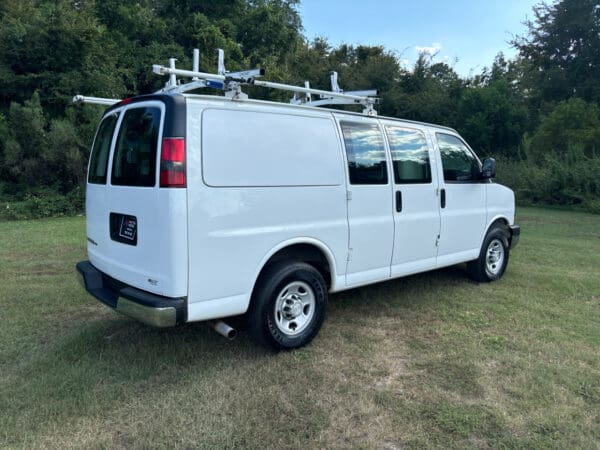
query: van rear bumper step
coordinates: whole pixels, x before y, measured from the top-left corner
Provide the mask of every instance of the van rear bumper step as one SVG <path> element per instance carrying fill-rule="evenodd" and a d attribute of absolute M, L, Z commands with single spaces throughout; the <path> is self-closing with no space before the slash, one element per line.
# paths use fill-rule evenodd
<path fill-rule="evenodd" d="M 173 298 L 156 295 L 130 286 L 115 279 L 98 270 L 88 261 L 82 261 L 76 264 L 78 279 L 87 292 L 106 305 L 125 315 L 152 326 L 159 327 L 170 327 L 186 321 L 186 298 Z"/>

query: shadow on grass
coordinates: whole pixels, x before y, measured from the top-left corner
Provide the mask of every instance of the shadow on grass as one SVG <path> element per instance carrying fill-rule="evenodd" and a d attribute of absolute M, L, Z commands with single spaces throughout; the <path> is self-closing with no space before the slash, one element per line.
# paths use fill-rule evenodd
<path fill-rule="evenodd" d="M 470 280 L 463 265 L 459 265 L 395 279 L 336 293 L 330 295 L 328 308 L 330 312 L 352 314 L 352 311 L 358 311 L 363 314 L 376 316 L 391 308 L 426 308 L 452 297 L 453 292 L 456 288 L 461 289 L 477 287 L 479 285 Z"/>

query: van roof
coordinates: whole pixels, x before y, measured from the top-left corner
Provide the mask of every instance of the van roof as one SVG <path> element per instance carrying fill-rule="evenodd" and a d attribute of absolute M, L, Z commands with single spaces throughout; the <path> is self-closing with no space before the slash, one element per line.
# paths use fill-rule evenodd
<path fill-rule="evenodd" d="M 289 109 L 300 109 L 323 112 L 330 112 L 351 115 L 363 118 L 370 117 L 362 113 L 356 112 L 316 106 L 302 105 L 255 99 L 246 99 L 237 102 L 259 105 L 265 105 Z M 456 130 L 450 127 L 418 121 L 387 116 L 382 116 L 378 115 L 373 117 L 379 119 L 391 120 L 411 124 L 415 124 L 453 132 L 458 134 Z M 184 97 L 202 100 L 211 101 L 231 102 L 232 100 L 222 96 L 195 94 L 189 94 L 182 94 Z"/>
<path fill-rule="evenodd" d="M 105 114 L 127 103 L 149 100 L 163 100 L 167 97 L 174 101 L 177 97 L 195 99 L 211 102 L 229 103 L 233 101 L 223 96 L 181 93 L 171 94 L 162 93 L 160 94 L 152 94 L 136 96 L 115 104 L 105 110 Z M 235 102 L 239 103 L 268 106 L 287 109 L 300 109 L 318 112 L 329 112 L 355 116 L 363 118 L 370 117 L 362 113 L 315 106 L 302 105 L 255 99 L 247 99 L 243 100 L 236 100 Z M 377 115 L 372 117 L 380 119 L 390 120 L 410 124 L 414 124 L 449 131 L 458 134 L 456 130 L 450 127 L 424 122 L 398 118 L 394 117 Z"/>

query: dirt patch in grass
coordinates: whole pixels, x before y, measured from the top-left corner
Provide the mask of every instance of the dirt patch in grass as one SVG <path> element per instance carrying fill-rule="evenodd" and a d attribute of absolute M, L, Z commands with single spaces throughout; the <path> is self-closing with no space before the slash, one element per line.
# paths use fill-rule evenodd
<path fill-rule="evenodd" d="M 377 387 L 382 387 L 388 389 L 390 389 L 399 384 L 400 378 L 408 376 L 406 355 L 391 353 L 384 358 L 386 361 L 386 368 L 387 374 L 376 379 L 374 385 Z"/>
<path fill-rule="evenodd" d="M 337 342 L 332 343 L 331 347 L 319 348 L 316 362 L 326 375 L 328 384 L 333 388 L 327 395 L 321 398 L 322 405 L 328 412 L 328 425 L 321 432 L 318 440 L 324 446 L 336 448 L 363 447 L 368 448 L 394 448 L 393 418 L 391 412 L 376 401 L 377 393 L 383 391 L 402 391 L 403 378 L 408 375 L 406 367 L 407 356 L 399 342 L 389 336 L 393 335 L 388 327 L 394 322 L 383 323 L 377 320 L 377 326 L 362 327 L 353 331 L 359 350 Z"/>

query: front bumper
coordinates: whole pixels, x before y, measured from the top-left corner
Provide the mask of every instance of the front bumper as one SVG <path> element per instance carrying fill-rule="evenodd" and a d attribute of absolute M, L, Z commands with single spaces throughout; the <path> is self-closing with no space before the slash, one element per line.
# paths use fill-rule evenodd
<path fill-rule="evenodd" d="M 159 327 L 170 327 L 185 322 L 187 310 L 186 298 L 173 298 L 156 295 L 130 286 L 118 281 L 95 268 L 89 261 L 80 261 L 76 266 L 79 281 L 87 292 L 106 305 L 125 315 L 152 326 Z"/>
<path fill-rule="evenodd" d="M 515 248 L 519 241 L 520 235 L 520 226 L 518 225 L 512 225 L 509 227 L 510 233 L 510 248 L 511 250 Z"/>

